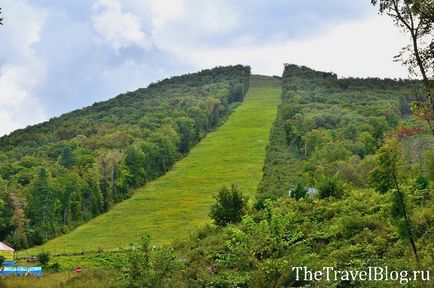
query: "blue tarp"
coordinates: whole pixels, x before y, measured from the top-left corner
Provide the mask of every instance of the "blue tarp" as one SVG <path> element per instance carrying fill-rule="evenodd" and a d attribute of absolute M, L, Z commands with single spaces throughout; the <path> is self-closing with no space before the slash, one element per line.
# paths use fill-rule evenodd
<path fill-rule="evenodd" d="M 12 266 L 16 265 L 17 262 L 15 261 L 4 261 L 2 264 L 2 266 Z"/>
<path fill-rule="evenodd" d="M 42 276 L 42 267 L 26 267 L 23 266 L 19 267 L 3 267 L 1 271 L 1 275 L 5 276 L 10 275 L 25 275 L 25 276 L 29 275 Z"/>

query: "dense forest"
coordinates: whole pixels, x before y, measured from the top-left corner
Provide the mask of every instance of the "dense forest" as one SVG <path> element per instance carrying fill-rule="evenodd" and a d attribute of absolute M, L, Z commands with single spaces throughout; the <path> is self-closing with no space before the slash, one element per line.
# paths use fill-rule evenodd
<path fill-rule="evenodd" d="M 364 188 L 369 186 L 368 175 L 375 165 L 375 154 L 387 137 L 395 133 L 403 140 L 409 136 L 423 132 L 425 124 L 410 117 L 413 91 L 420 83 L 387 79 L 382 80 L 375 78 L 362 79 L 352 78 L 338 79 L 334 73 L 317 72 L 305 67 L 286 65 L 283 76 L 282 103 L 279 108 L 278 116 L 272 129 L 263 178 L 259 192 L 264 195 L 279 197 L 285 195 L 298 184 L 311 187 L 318 187 L 322 181 L 338 175 L 341 180 L 352 187 Z M 421 136 L 402 143 L 417 145 L 425 148 L 414 150 L 415 155 L 408 155 L 410 159 L 418 159 L 418 167 L 412 170 L 434 179 L 432 164 L 434 159 L 429 146 L 429 138 Z"/>
<path fill-rule="evenodd" d="M 313 271 L 322 271 L 322 267 L 333 267 L 337 270 L 366 270 L 370 267 L 387 267 L 392 271 L 431 270 L 434 263 L 433 228 L 434 166 L 433 141 L 422 121 L 412 118 L 409 106 L 413 88 L 421 83 L 375 79 L 338 79 L 335 74 L 314 71 L 305 67 L 286 65 L 282 79 L 283 83 L 282 101 L 272 132 L 264 169 L 264 175 L 257 199 L 247 206 L 241 192 L 235 187 L 223 187 L 209 213 L 216 225 L 203 228 L 188 240 L 175 243 L 175 248 L 161 249 L 151 254 L 148 238 L 144 238 L 139 249 L 133 253 L 135 261 L 127 261 L 129 287 L 308 287 L 395 287 L 403 283 L 410 287 L 424 287 L 421 282 L 409 280 L 410 275 L 391 281 L 367 282 L 341 277 L 332 282 L 298 279 L 292 267 L 306 266 Z M 136 259 L 146 259 L 146 268 L 141 268 Z M 317 193 L 308 194 L 308 187 L 315 188 Z"/>
<path fill-rule="evenodd" d="M 249 86 L 250 67 L 238 65 L 204 70 L 198 73 L 175 77 L 151 84 L 149 87 L 120 95 L 110 100 L 62 115 L 47 122 L 16 131 L 0 139 L 0 239 L 18 249 L 40 244 L 108 210 L 116 203 L 129 197 L 134 189 L 166 173 L 178 159 L 182 157 L 209 132 L 221 124 L 243 98 Z"/>

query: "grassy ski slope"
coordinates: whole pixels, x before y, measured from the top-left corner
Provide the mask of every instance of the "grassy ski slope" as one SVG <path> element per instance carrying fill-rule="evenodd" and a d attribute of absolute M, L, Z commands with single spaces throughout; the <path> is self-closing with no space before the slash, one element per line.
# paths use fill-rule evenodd
<path fill-rule="evenodd" d="M 280 81 L 270 77 L 252 75 L 251 86 L 244 101 L 218 130 L 211 133 L 194 148 L 187 157 L 177 163 L 169 173 L 137 190 L 131 198 L 119 204 L 108 212 L 99 216 L 69 233 L 54 239 L 42 246 L 23 251 L 22 254 L 34 254 L 42 250 L 52 253 L 73 252 L 124 247 L 136 241 L 143 233 L 150 233 L 152 242 L 162 244 L 186 236 L 199 226 L 210 221 L 208 215 L 213 196 L 222 185 L 236 183 L 244 193 L 253 198 L 262 176 L 262 169 L 265 156 L 265 148 L 268 143 L 269 131 L 275 118 L 281 94 Z"/>

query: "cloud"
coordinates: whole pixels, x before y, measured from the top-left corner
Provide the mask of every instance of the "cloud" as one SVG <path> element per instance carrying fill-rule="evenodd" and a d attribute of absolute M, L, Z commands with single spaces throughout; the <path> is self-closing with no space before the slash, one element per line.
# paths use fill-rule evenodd
<path fill-rule="evenodd" d="M 349 0 L 344 2 L 340 0 L 306 0 L 302 1 L 296 0 L 276 0 L 272 1 L 264 0 L 238 1 L 227 0 L 213 1 L 181 0 L 175 7 L 175 15 L 165 12 L 153 13 L 158 20 L 153 21 L 157 24 L 152 33 L 157 43 L 169 45 L 175 43 L 181 46 L 192 44 L 213 47 L 224 47 L 245 42 L 251 44 L 260 44 L 276 40 L 301 38 L 305 39 L 320 34 L 331 26 L 348 21 L 366 17 L 370 11 L 369 3 L 363 0 Z M 170 10 L 170 6 L 166 7 L 159 1 L 146 1 L 153 11 L 163 11 Z M 165 2 L 171 5 L 173 1 L 165 0 Z"/>
<path fill-rule="evenodd" d="M 272 0 L 233 1 L 229 0 L 210 1 L 190 0 L 86 0 L 79 1 L 60 0 L 1 0 L 6 24 L 1 27 L 0 64 L 0 135 L 87 105 L 113 97 L 122 92 L 134 90 L 156 80 L 214 66 L 239 63 L 251 65 L 255 73 L 281 75 L 283 62 L 301 64 L 349 76 L 375 76 L 402 77 L 407 74 L 400 65 L 392 62 L 392 57 L 401 45 L 402 38 L 396 36 L 396 30 L 386 17 L 377 16 L 377 11 L 365 0 Z"/>
<path fill-rule="evenodd" d="M 139 17 L 131 13 L 122 11 L 121 3 L 115 0 L 97 0 L 93 6 L 94 15 L 92 17 L 93 27 L 103 39 L 107 42 L 117 51 L 123 48 L 126 48 L 130 46 L 138 46 L 144 48 L 148 48 L 150 45 L 149 39 L 142 29 L 142 22 Z"/>
<path fill-rule="evenodd" d="M 308 66 L 319 70 L 336 72 L 341 76 L 374 77 L 404 77 L 407 73 L 405 68 L 399 63 L 393 62 L 393 57 L 406 42 L 407 38 L 398 32 L 389 19 L 373 13 L 371 17 L 333 27 L 318 37 L 303 39 L 298 38 L 265 42 L 261 45 L 243 43 L 226 47 L 220 47 L 194 46 L 172 46 L 167 48 L 179 58 L 185 59 L 192 65 L 203 68 L 236 63 L 252 65 L 254 73 L 270 75 L 280 75 L 283 68 L 283 63 L 292 63 Z"/>
<path fill-rule="evenodd" d="M 40 30 L 44 19 L 44 13 L 37 11 L 23 1 L 15 0 L 13 1 L 6 1 L 2 4 L 7 11 L 7 15 L 1 36 L 2 40 L 0 51 L 1 58 L 0 63 L 4 63 L 0 67 L 0 135 L 8 133 L 18 128 L 22 128 L 31 123 L 35 123 L 45 120 L 47 116 L 40 102 L 31 92 L 37 88 L 40 82 L 45 76 L 45 67 L 43 62 L 38 59 L 34 52 L 32 46 L 39 41 Z M 20 19 L 27 19 L 28 21 L 21 22 Z"/>

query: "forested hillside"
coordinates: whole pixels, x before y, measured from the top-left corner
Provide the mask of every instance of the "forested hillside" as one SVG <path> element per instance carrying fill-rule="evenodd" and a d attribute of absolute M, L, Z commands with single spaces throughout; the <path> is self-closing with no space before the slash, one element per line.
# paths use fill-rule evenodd
<path fill-rule="evenodd" d="M 385 137 L 398 133 L 401 138 L 422 132 L 424 123 L 414 123 L 415 119 L 410 118 L 410 103 L 412 101 L 413 87 L 419 83 L 410 83 L 388 79 L 382 80 L 374 78 L 362 79 L 352 78 L 338 79 L 334 73 L 317 72 L 306 67 L 299 67 L 295 65 L 286 65 L 283 75 L 282 101 L 275 124 L 272 129 L 260 192 L 265 195 L 282 196 L 287 195 L 290 189 L 300 185 L 316 187 L 325 179 L 337 175 L 343 181 L 353 187 L 363 188 L 369 186 L 368 175 L 375 164 L 374 154 L 384 141 Z M 418 171 L 433 179 L 434 175 L 431 166 L 434 159 L 426 144 L 424 149 L 418 149 L 418 155 L 408 155 L 411 161 L 418 159 Z M 426 140 L 419 136 L 415 141 L 421 146 Z"/>
<path fill-rule="evenodd" d="M 263 162 L 265 158 L 265 148 L 268 142 L 269 132 L 277 112 L 277 107 L 280 102 L 280 81 L 269 77 L 251 75 L 250 87 L 241 105 L 235 109 L 227 121 L 216 130 L 208 134 L 199 144 L 194 147 L 186 157 L 177 162 L 169 172 L 135 191 L 132 197 L 120 203 L 107 212 L 97 217 L 66 234 L 51 240 L 43 245 L 22 251 L 18 255 L 22 257 L 36 255 L 42 251 L 48 251 L 53 255 L 63 255 L 54 259 L 63 267 L 73 269 L 77 264 L 84 268 L 107 265 L 99 253 L 127 247 L 136 242 L 144 235 L 152 236 L 152 245 L 168 244 L 180 239 L 185 239 L 203 225 L 210 222 L 208 215 L 213 196 L 223 184 L 234 183 L 251 198 L 255 197 L 257 187 L 261 179 Z M 85 260 L 75 253 L 88 252 Z"/>
<path fill-rule="evenodd" d="M 217 132 L 209 135 L 210 142 L 204 141 L 176 169 L 147 186 L 156 195 L 146 198 L 146 188 L 112 210 L 73 232 L 44 245 L 57 252 L 66 242 L 77 251 L 76 243 L 87 241 L 96 247 L 107 229 L 107 239 L 114 239 L 131 227 L 138 225 L 137 231 L 144 232 L 142 240 L 127 250 L 97 251 L 93 254 L 55 256 L 50 270 L 85 264 L 89 271 L 72 277 L 67 272 L 51 274 L 39 283 L 60 283 L 58 277 L 69 287 L 79 287 L 83 283 L 96 283 L 94 287 L 211 287 L 215 288 L 250 287 L 395 287 L 405 283 L 409 287 L 431 287 L 433 282 L 427 282 L 427 271 L 431 271 L 434 264 L 434 207 L 434 142 L 425 121 L 412 115 L 410 106 L 415 90 L 422 83 L 384 79 L 338 79 L 336 75 L 294 65 L 286 65 L 282 78 L 282 100 L 272 127 L 263 170 L 263 177 L 257 191 L 242 191 L 254 182 L 250 167 L 251 163 L 246 153 L 237 153 L 243 140 L 252 151 L 262 147 L 252 140 L 258 131 L 255 123 L 265 121 L 256 115 L 267 110 L 268 118 L 276 101 L 276 82 L 269 78 L 251 77 L 259 81 L 243 104 Z M 207 197 L 183 197 L 192 193 L 202 195 L 219 192 L 209 214 L 215 225 L 206 225 L 186 239 L 178 239 L 166 247 L 157 242 L 164 227 L 171 227 L 176 235 L 168 235 L 172 239 L 182 234 L 183 226 L 192 224 L 192 217 L 178 221 L 188 213 L 180 213 L 180 208 L 189 213 Z M 322 267 L 331 267 L 336 271 L 367 271 L 372 267 L 404 272 L 420 271 L 418 279 L 412 279 L 413 274 L 381 281 L 361 281 L 343 273 L 335 279 L 316 281 L 297 277 L 293 267 L 305 267 L 311 271 L 324 271 Z M 117 230 L 125 222 L 112 222 L 127 214 L 131 207 L 140 210 L 145 200 L 161 202 L 159 192 L 179 188 L 181 198 L 175 197 L 173 205 L 153 205 L 157 210 L 150 213 L 127 218 L 136 224 Z M 223 187 L 217 191 L 202 191 L 203 187 Z M 257 197 L 248 202 L 244 196 L 257 193 Z M 229 158 L 222 147 L 232 146 Z M 207 218 L 202 205 L 199 219 Z M 230 186 L 247 180 L 249 185 Z M 261 152 L 255 151 L 255 166 Z M 198 175 L 213 178 L 198 181 Z M 111 271 L 91 269 L 102 266 Z M 219 151 L 210 156 L 208 151 Z M 220 160 L 205 161 L 214 157 Z M 131 159 L 141 159 L 137 154 Z M 246 126 L 250 132 L 246 138 Z"/>
<path fill-rule="evenodd" d="M 168 79 L 152 84 L 148 88 L 126 93 L 109 100 L 61 116 L 44 123 L 16 131 L 0 139 L 0 239 L 19 249 L 40 244 L 108 210 L 116 203 L 130 196 L 134 189 L 166 173 L 177 160 L 181 158 L 210 131 L 217 127 L 243 98 L 249 85 L 250 68 L 239 65 L 212 69 Z"/>
<path fill-rule="evenodd" d="M 371 267 L 388 267 L 389 271 L 430 271 L 433 266 L 433 216 L 434 178 L 433 139 L 423 122 L 412 118 L 408 104 L 414 87 L 421 83 L 374 79 L 338 79 L 335 74 L 318 72 L 305 67 L 286 65 L 283 75 L 282 103 L 272 130 L 264 170 L 264 175 L 257 200 L 238 224 L 220 224 L 202 229 L 188 241 L 178 243 L 174 254 L 168 250 L 154 255 L 151 261 L 153 266 L 145 271 L 151 275 L 167 268 L 170 272 L 159 278 L 159 287 L 383 287 L 396 287 L 402 283 L 410 287 L 427 287 L 433 283 L 409 280 L 409 276 L 393 280 L 373 281 L 360 281 L 340 276 L 330 282 L 298 279 L 292 268 L 306 266 L 311 271 L 322 271 L 323 267 L 332 267 L 336 270 L 367 271 Z M 165 267 L 160 259 L 169 259 L 168 254 L 173 256 Z M 309 196 L 307 187 L 315 188 L 317 192 Z"/>

